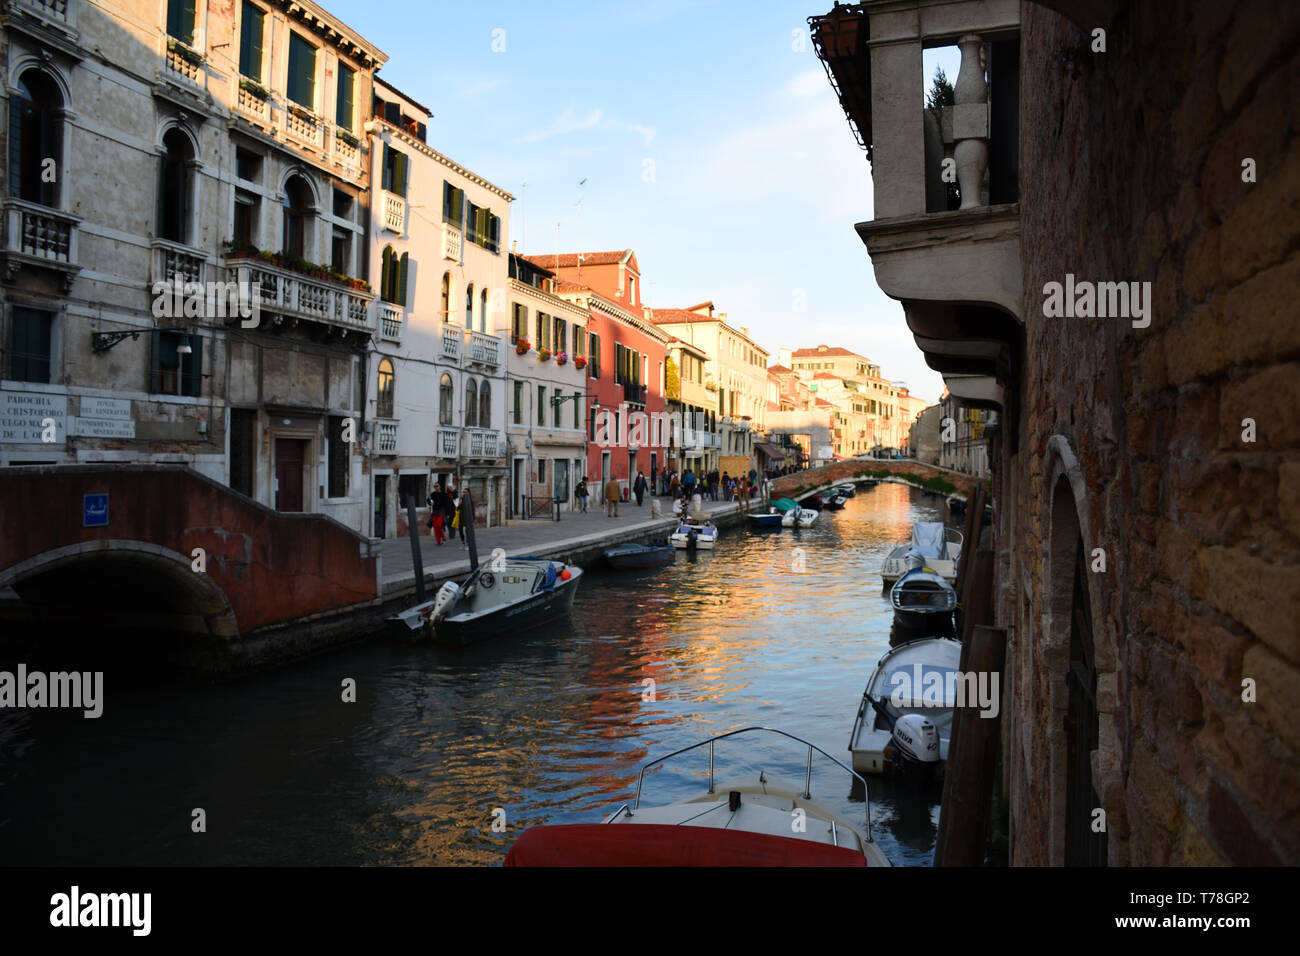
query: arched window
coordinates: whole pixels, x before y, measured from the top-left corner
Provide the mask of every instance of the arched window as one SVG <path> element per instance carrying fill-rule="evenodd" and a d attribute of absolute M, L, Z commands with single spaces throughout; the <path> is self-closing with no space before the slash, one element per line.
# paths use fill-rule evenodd
<path fill-rule="evenodd" d="M 479 407 L 478 426 L 484 428 L 490 428 L 492 419 L 491 410 L 491 393 L 489 381 L 485 380 L 481 384 L 479 392 Z"/>
<path fill-rule="evenodd" d="M 306 181 L 300 176 L 294 175 L 287 181 L 285 188 L 283 231 L 284 236 L 283 250 L 287 255 L 305 260 L 313 222 L 311 201 L 312 193 Z"/>
<path fill-rule="evenodd" d="M 453 422 L 454 388 L 452 378 L 449 374 L 445 373 L 441 377 L 440 386 L 439 423 L 445 426 L 450 426 Z"/>
<path fill-rule="evenodd" d="M 380 361 L 378 368 L 377 387 L 378 400 L 377 405 L 377 418 L 393 418 L 395 405 L 394 400 L 394 371 L 392 362 L 386 358 Z"/>
<path fill-rule="evenodd" d="M 466 302 L 465 325 L 465 329 L 473 329 L 474 286 L 471 284 L 467 287 L 466 294 Z"/>
<path fill-rule="evenodd" d="M 381 271 L 380 294 L 383 301 L 404 307 L 406 306 L 407 272 L 410 253 L 403 253 L 399 258 L 391 245 L 384 248 L 381 258 Z"/>
<path fill-rule="evenodd" d="M 477 387 L 474 379 L 470 378 L 466 382 L 465 390 L 464 423 L 465 427 L 475 427 L 477 423 L 477 413 L 478 409 L 477 396 Z"/>
<path fill-rule="evenodd" d="M 488 292 L 486 288 L 481 290 L 480 299 L 480 310 L 479 315 L 480 331 L 486 332 L 487 315 L 488 311 Z"/>
<path fill-rule="evenodd" d="M 159 194 L 159 237 L 179 243 L 189 242 L 192 201 L 192 169 L 194 157 L 190 141 L 181 130 L 174 128 L 166 133 L 163 139 L 164 154 L 162 160 Z"/>
<path fill-rule="evenodd" d="M 450 321 L 451 289 L 451 276 L 449 272 L 445 272 L 442 279 L 441 300 L 441 316 L 443 321 Z"/>
<path fill-rule="evenodd" d="M 14 197 L 55 209 L 59 201 L 58 183 L 62 170 L 56 167 L 62 163 L 61 141 L 63 100 L 57 85 L 47 74 L 37 69 L 29 69 L 23 73 L 18 82 L 18 92 L 10 97 L 10 191 Z M 52 175 L 42 176 L 47 158 L 53 159 L 56 165 Z"/>

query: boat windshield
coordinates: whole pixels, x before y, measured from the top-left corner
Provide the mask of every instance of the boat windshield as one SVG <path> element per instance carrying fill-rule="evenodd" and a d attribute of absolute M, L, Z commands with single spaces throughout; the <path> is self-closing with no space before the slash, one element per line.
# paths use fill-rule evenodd
<path fill-rule="evenodd" d="M 924 558 L 936 558 L 940 557 L 944 541 L 944 524 L 936 522 L 918 522 L 913 526 L 912 541 L 912 548 L 919 552 Z"/>
<path fill-rule="evenodd" d="M 958 673 L 954 667 L 929 663 L 915 663 L 901 665 L 888 673 L 879 690 L 885 703 L 895 712 L 905 709 L 936 707 L 950 708 L 956 705 Z"/>

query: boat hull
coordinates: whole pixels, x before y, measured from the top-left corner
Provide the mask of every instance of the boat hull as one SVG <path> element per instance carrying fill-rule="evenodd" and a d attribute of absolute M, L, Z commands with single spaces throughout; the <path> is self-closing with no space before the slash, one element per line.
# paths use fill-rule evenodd
<path fill-rule="evenodd" d="M 752 514 L 748 516 L 748 521 L 751 527 L 759 529 L 779 529 L 782 525 L 784 514 L 778 512 L 769 514 L 755 515 Z"/>
<path fill-rule="evenodd" d="M 605 558 L 612 567 L 622 570 L 638 570 L 665 566 L 675 561 L 675 549 L 667 545 L 634 549 L 609 549 L 605 551 Z"/>
<path fill-rule="evenodd" d="M 436 643 L 461 646 L 489 639 L 504 633 L 513 633 L 545 625 L 566 616 L 570 612 L 581 576 L 576 574 L 567 581 L 558 581 L 553 589 L 533 593 L 524 599 L 484 614 L 451 616 L 437 623 L 433 630 L 433 636 Z"/>

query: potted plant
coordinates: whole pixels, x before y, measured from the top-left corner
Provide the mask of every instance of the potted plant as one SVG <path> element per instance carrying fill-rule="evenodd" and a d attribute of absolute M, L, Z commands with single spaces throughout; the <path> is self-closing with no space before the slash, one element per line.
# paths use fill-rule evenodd
<path fill-rule="evenodd" d="M 585 368 L 587 364 L 587 358 L 579 356 L 574 359 L 574 364 L 576 368 L 581 369 Z"/>
<path fill-rule="evenodd" d="M 541 348 L 538 352 L 538 356 L 541 361 L 548 361 L 551 357 L 552 354 L 550 350 L 546 348 Z"/>
<path fill-rule="evenodd" d="M 247 77 L 241 77 L 240 82 L 240 88 L 250 93 L 259 99 L 266 100 L 269 98 L 269 91 L 259 83 Z"/>
<path fill-rule="evenodd" d="M 531 346 L 529 342 L 522 338 L 518 338 L 515 343 L 516 347 L 516 351 L 518 355 L 525 355 L 530 350 Z"/>
<path fill-rule="evenodd" d="M 174 38 L 169 37 L 167 46 L 168 50 L 193 65 L 201 65 L 204 60 L 203 54 L 184 43 Z"/>
<path fill-rule="evenodd" d="M 341 128 L 336 129 L 336 138 L 342 141 L 352 148 L 358 148 L 360 144 L 360 140 L 349 131 Z"/>
<path fill-rule="evenodd" d="M 567 364 L 568 360 L 567 353 L 561 352 L 556 355 L 556 364 L 560 366 Z"/>

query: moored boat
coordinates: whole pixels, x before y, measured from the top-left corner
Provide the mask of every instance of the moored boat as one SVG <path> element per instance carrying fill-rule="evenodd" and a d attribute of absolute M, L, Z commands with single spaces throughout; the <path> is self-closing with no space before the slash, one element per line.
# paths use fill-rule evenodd
<path fill-rule="evenodd" d="M 943 576 L 926 566 L 917 566 L 906 572 L 893 586 L 890 593 L 896 631 L 929 636 L 951 635 L 954 630 L 954 616 L 957 600 L 955 589 Z"/>
<path fill-rule="evenodd" d="M 577 566 L 541 558 L 504 558 L 477 567 L 461 584 L 447 581 L 439 591 L 427 623 L 434 639 L 441 643 L 465 644 L 503 632 L 513 632 L 545 624 L 570 612 L 582 572 Z"/>
<path fill-rule="evenodd" d="M 849 746 L 854 770 L 861 773 L 878 773 L 895 770 L 926 773 L 947 760 L 961 648 L 960 643 L 950 638 L 924 638 L 897 645 L 883 655 L 869 679 L 851 731 Z"/>
<path fill-rule="evenodd" d="M 788 511 L 783 517 L 782 526 L 786 528 L 808 528 L 814 523 L 819 515 L 818 511 L 812 509 L 799 507 Z"/>
<path fill-rule="evenodd" d="M 843 496 L 838 494 L 832 494 L 824 500 L 824 508 L 828 510 L 838 511 L 843 509 L 847 503 L 847 499 Z"/>
<path fill-rule="evenodd" d="M 908 557 L 912 552 L 919 555 L 925 560 L 925 565 L 954 583 L 963 542 L 962 532 L 946 527 L 940 522 L 918 522 L 913 525 L 911 536 L 892 550 L 882 566 L 881 573 L 884 584 L 890 585 L 897 581 L 909 568 Z"/>
<path fill-rule="evenodd" d="M 865 827 L 860 830 L 854 823 L 814 801 L 811 794 L 813 751 L 822 755 L 851 775 L 866 795 L 866 781 L 846 765 L 805 740 L 771 728 L 748 727 L 712 737 L 649 762 L 640 768 L 635 800 L 618 808 L 600 824 L 546 825 L 526 829 L 507 855 L 505 866 L 888 866 L 892 865 L 871 837 L 869 795 L 866 800 Z M 802 789 L 770 780 L 761 771 L 756 781 L 714 786 L 714 744 L 721 739 L 757 732 L 778 734 L 807 747 L 807 767 Z M 641 806 L 641 795 L 646 771 L 703 745 L 709 748 L 708 790 L 665 806 Z"/>
<path fill-rule="evenodd" d="M 836 486 L 832 489 L 833 493 L 837 494 L 846 498 L 854 497 L 856 493 L 856 486 L 850 482 Z"/>
<path fill-rule="evenodd" d="M 667 540 L 663 539 L 653 544 L 648 545 L 631 542 L 626 542 L 604 550 L 604 556 L 610 565 L 619 569 L 640 569 L 658 567 L 673 563 L 675 559 L 675 549 Z"/>
<path fill-rule="evenodd" d="M 759 529 L 780 529 L 785 514 L 772 507 L 765 513 L 749 513 L 746 518 L 750 526 Z"/>
<path fill-rule="evenodd" d="M 703 522 L 683 522 L 668 539 L 674 548 L 690 550 L 699 549 L 711 549 L 715 547 L 718 535 L 718 529 L 708 519 Z"/>

